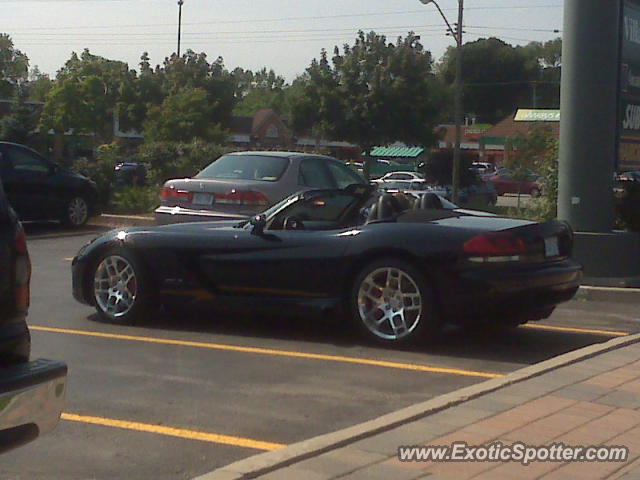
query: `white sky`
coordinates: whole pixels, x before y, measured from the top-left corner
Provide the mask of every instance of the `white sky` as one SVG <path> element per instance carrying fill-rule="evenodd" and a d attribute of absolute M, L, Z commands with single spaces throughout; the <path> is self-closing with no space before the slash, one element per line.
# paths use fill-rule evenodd
<path fill-rule="evenodd" d="M 240 67 L 256 70 L 266 66 L 290 81 L 305 70 L 324 46 L 331 53 L 335 45 L 352 44 L 358 29 L 374 30 L 394 40 L 411 29 L 421 36 L 421 42 L 438 60 L 453 40 L 445 35 L 444 24 L 434 5 L 426 5 L 414 0 L 184 0 L 182 23 L 182 52 L 188 48 L 207 53 L 209 60 L 222 56 L 228 69 Z M 176 50 L 178 6 L 176 0 L 0 0 L 0 18 L 5 19 L 0 31 L 11 36 L 16 47 L 28 55 L 32 67 L 37 65 L 42 71 L 53 75 L 69 57 L 72 51 L 81 52 L 86 46 L 95 54 L 127 62 L 131 68 L 137 69 L 141 52 L 148 51 L 154 66 Z M 511 44 L 525 44 L 532 40 L 545 41 L 559 36 L 553 29 L 562 30 L 562 0 L 465 0 L 465 41 L 496 35 Z M 457 18 L 457 0 L 437 0 L 452 24 Z"/>

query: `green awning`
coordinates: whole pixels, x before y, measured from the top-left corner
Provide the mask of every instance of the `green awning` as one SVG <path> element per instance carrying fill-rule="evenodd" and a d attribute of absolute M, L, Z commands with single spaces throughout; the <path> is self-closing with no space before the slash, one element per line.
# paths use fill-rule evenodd
<path fill-rule="evenodd" d="M 379 147 L 381 146 L 372 148 L 370 155 L 374 157 L 384 157 L 407 158 L 416 158 L 424 152 L 424 148 L 420 147 Z"/>
<path fill-rule="evenodd" d="M 519 109 L 514 117 L 514 121 L 519 122 L 519 121 L 534 122 L 542 122 L 546 121 L 559 122 L 560 120 L 560 110 L 544 109 Z"/>

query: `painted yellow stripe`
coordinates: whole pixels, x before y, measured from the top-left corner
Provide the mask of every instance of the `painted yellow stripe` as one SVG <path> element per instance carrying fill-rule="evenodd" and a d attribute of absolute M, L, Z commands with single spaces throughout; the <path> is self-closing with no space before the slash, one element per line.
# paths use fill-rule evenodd
<path fill-rule="evenodd" d="M 343 356 L 299 352 L 293 351 L 241 346 L 224 344 L 210 343 L 136 336 L 59 328 L 38 326 L 29 326 L 33 330 L 114 339 L 135 341 L 160 344 L 200 348 L 257 354 L 330 361 L 413 371 L 433 373 L 442 373 L 473 377 L 492 378 L 502 377 L 504 375 L 495 373 L 423 365 Z"/>
<path fill-rule="evenodd" d="M 555 326 L 540 324 L 527 324 L 522 326 L 524 327 L 534 329 L 577 333 L 600 334 L 598 335 L 616 336 L 620 337 L 623 336 L 628 336 L 629 332 L 616 331 L 593 329 L 574 328 L 572 327 Z"/>
<path fill-rule="evenodd" d="M 67 261 L 72 261 L 74 257 L 65 257 L 64 260 Z"/>
<path fill-rule="evenodd" d="M 137 431 L 201 441 L 267 451 L 276 450 L 287 446 L 283 444 L 261 441 L 247 438 L 176 428 L 108 418 L 80 415 L 68 413 L 62 413 L 61 418 L 65 420 Z"/>

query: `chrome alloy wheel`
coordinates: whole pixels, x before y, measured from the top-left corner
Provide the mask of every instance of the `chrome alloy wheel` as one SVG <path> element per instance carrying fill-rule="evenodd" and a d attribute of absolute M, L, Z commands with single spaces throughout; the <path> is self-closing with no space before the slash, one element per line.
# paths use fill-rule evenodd
<path fill-rule="evenodd" d="M 361 282 L 358 292 L 358 311 L 360 319 L 363 323 L 374 335 L 385 340 L 399 340 L 411 334 L 419 324 L 422 311 L 422 297 L 416 282 L 407 273 L 400 269 L 387 267 L 374 270 Z"/>
<path fill-rule="evenodd" d="M 104 258 L 98 266 L 95 273 L 94 280 L 94 297 L 99 308 L 107 315 L 113 318 L 117 318 L 127 314 L 134 306 L 137 294 L 137 282 L 135 272 L 130 262 L 126 259 L 117 255 L 112 255 Z"/>
<path fill-rule="evenodd" d="M 88 215 L 88 207 L 86 202 L 83 198 L 79 197 L 74 197 L 69 203 L 67 208 L 67 212 L 69 223 L 74 226 L 79 226 L 83 225 L 87 221 Z"/>

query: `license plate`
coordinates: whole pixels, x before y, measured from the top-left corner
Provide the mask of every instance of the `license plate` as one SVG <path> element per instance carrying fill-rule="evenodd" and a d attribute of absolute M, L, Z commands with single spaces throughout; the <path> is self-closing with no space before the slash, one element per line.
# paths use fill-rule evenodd
<path fill-rule="evenodd" d="M 559 253 L 558 237 L 549 237 L 544 239 L 545 249 L 545 257 L 552 257 L 559 256 L 560 252 Z"/>
<path fill-rule="evenodd" d="M 213 195 L 206 193 L 195 193 L 193 198 L 193 202 L 191 202 L 195 205 L 212 205 L 213 203 Z"/>

